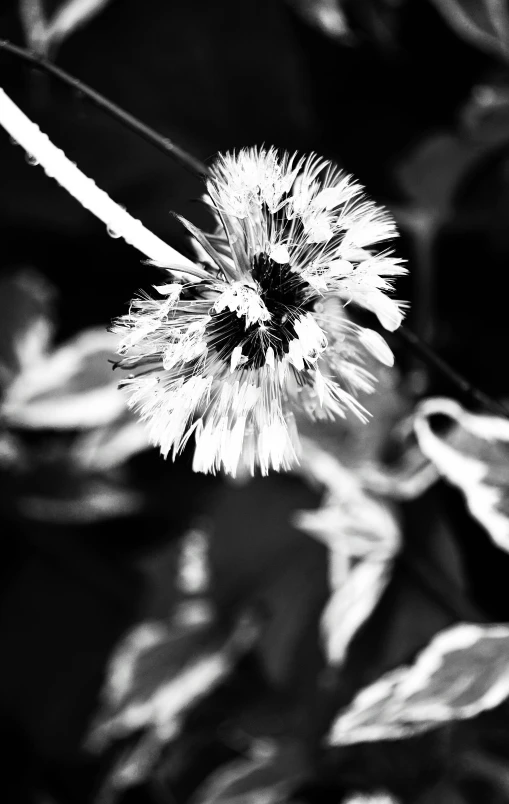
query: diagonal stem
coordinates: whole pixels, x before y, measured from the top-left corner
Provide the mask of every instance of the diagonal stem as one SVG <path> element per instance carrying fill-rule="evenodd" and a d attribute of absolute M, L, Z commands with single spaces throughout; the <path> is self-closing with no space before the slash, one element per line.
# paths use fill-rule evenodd
<path fill-rule="evenodd" d="M 414 333 L 402 325 L 395 333 L 403 341 L 425 362 L 445 376 L 465 394 L 490 411 L 495 415 L 509 418 L 509 409 L 502 403 L 494 399 L 479 389 L 452 367 Z"/>
<path fill-rule="evenodd" d="M 99 108 L 172 158 L 199 178 L 206 178 L 209 174 L 209 169 L 205 164 L 174 143 L 79 80 L 41 56 L 27 49 L 15 45 L 4 39 L 0 39 L 0 49 L 51 75 L 80 93 Z M 473 384 L 454 369 L 414 333 L 404 327 L 400 327 L 396 334 L 427 364 L 444 375 L 465 394 L 496 415 L 509 418 L 509 411 L 505 406 L 477 388 Z"/>
<path fill-rule="evenodd" d="M 15 45 L 4 39 L 0 39 L 0 49 L 23 60 L 36 68 L 48 73 L 80 93 L 95 105 L 163 152 L 168 155 L 199 178 L 207 177 L 209 171 L 206 165 L 177 145 L 170 139 L 160 134 L 87 85 L 41 56 L 32 51 Z"/>

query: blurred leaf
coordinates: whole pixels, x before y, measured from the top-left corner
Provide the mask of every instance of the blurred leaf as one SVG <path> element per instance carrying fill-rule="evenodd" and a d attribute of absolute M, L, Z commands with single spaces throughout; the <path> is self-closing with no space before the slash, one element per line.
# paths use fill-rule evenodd
<path fill-rule="evenodd" d="M 400 530 L 392 512 L 386 504 L 367 494 L 357 473 L 342 466 L 338 460 L 309 442 L 304 445 L 302 468 L 314 481 L 323 485 L 326 491 L 322 506 L 315 511 L 301 513 L 296 520 L 299 527 L 326 544 L 329 549 L 329 580 L 332 594 L 322 616 L 322 630 L 329 662 L 338 664 L 344 661 L 349 644 L 358 630 L 373 611 L 390 578 L 392 562 L 400 546 Z"/>
<path fill-rule="evenodd" d="M 464 141 L 456 135 L 442 132 L 438 132 L 420 142 L 418 146 L 402 163 L 398 171 L 398 176 L 401 186 L 408 196 L 419 208 L 428 210 L 436 218 L 442 217 L 448 209 L 457 183 L 465 171 L 482 151 L 482 147 L 478 142 Z"/>
<path fill-rule="evenodd" d="M 415 499 L 423 494 L 440 479 L 440 474 L 436 468 L 422 453 L 418 446 L 414 443 L 408 445 L 397 463 L 391 466 L 376 464 L 369 465 L 363 468 L 362 475 L 366 489 L 375 494 L 402 501 Z"/>
<path fill-rule="evenodd" d="M 433 4 L 460 37 L 483 50 L 507 57 L 509 53 L 509 12 L 505 0 L 432 0 Z"/>
<path fill-rule="evenodd" d="M 26 268 L 0 280 L 0 386 L 5 386 L 11 383 L 16 375 L 36 364 L 46 352 L 53 334 L 53 326 L 51 318 L 51 309 L 54 292 L 50 285 L 35 271 Z"/>
<path fill-rule="evenodd" d="M 57 4 L 49 15 L 46 10 L 48 0 L 19 0 L 19 8 L 27 45 L 38 54 L 43 56 L 54 55 L 55 48 L 59 45 L 75 31 L 86 24 L 103 10 L 112 0 L 65 0 Z"/>
<path fill-rule="evenodd" d="M 177 736 L 187 713 L 199 700 L 211 693 L 231 672 L 237 660 L 252 644 L 258 630 L 251 617 L 239 617 L 232 631 L 226 635 L 214 624 L 209 622 L 173 624 L 169 626 L 159 622 L 144 623 L 134 628 L 119 646 L 108 667 L 106 684 L 103 695 L 103 707 L 90 733 L 89 748 L 101 750 L 112 741 L 146 729 L 134 749 L 116 767 L 111 781 L 115 785 L 131 784 L 142 779 L 158 757 L 163 744 Z"/>
<path fill-rule="evenodd" d="M 473 749 L 462 751 L 460 761 L 462 774 L 466 784 L 470 786 L 473 780 L 483 780 L 488 784 L 492 791 L 498 793 L 501 798 L 504 802 L 509 800 L 509 764 L 505 750 L 501 757 L 482 751 L 477 746 Z"/>
<path fill-rule="evenodd" d="M 89 524 L 109 519 L 129 517 L 139 512 L 143 507 L 145 501 L 143 495 L 134 489 L 106 478 L 83 476 L 69 474 L 67 481 L 59 486 L 56 494 L 20 494 L 16 501 L 18 513 L 31 520 L 56 524 Z"/>
<path fill-rule="evenodd" d="M 351 42 L 352 36 L 343 8 L 343 0 L 286 0 L 289 4 L 299 16 L 300 16 L 309 24 L 316 28 L 322 33 L 341 42 L 346 43 Z"/>
<path fill-rule="evenodd" d="M 509 628 L 503 625 L 481 626 L 470 624 L 459 624 L 439 633 L 423 651 L 412 666 L 399 668 L 384 675 L 379 680 L 360 691 L 349 706 L 339 716 L 333 724 L 328 740 L 330 745 L 346 745 L 356 743 L 407 738 L 453 721 L 472 718 L 485 710 L 497 707 L 509 694 L 509 677 L 507 670 L 509 659 Z"/>
<path fill-rule="evenodd" d="M 305 415 L 298 416 L 298 428 L 300 433 L 327 453 L 340 459 L 343 466 L 364 473 L 365 468 L 379 463 L 390 442 L 394 428 L 399 425 L 403 416 L 411 410 L 409 402 L 402 390 L 400 377 L 397 370 L 381 365 L 374 357 L 366 356 L 365 367 L 376 379 L 376 394 L 359 393 L 359 401 L 370 411 L 371 417 L 369 423 L 364 423 L 354 416 L 349 416 L 344 420 L 330 421 L 326 420 L 312 421 Z"/>
<path fill-rule="evenodd" d="M 420 449 L 436 468 L 441 475 L 463 492 L 470 512 L 483 525 L 497 546 L 509 552 L 509 421 L 502 418 L 468 413 L 455 401 L 445 398 L 432 398 L 421 403 L 415 413 L 414 426 Z M 432 429 L 432 416 L 437 416 L 448 421 L 447 433 L 439 435 Z"/>
<path fill-rule="evenodd" d="M 212 775 L 191 800 L 191 804 L 263 804 L 279 804 L 286 799 L 286 795 L 303 777 L 306 771 L 306 764 L 302 750 L 298 744 L 293 742 L 272 745 L 266 741 L 261 747 L 260 756 L 255 755 L 249 759 L 239 759 L 222 767 Z"/>
<path fill-rule="evenodd" d="M 111 422 L 123 413 L 126 407 L 125 397 L 117 387 L 117 380 L 112 371 L 111 361 L 115 353 L 116 337 L 104 330 L 92 329 L 81 333 L 64 345 L 30 363 L 22 373 L 17 376 L 7 390 L 2 413 L 9 424 L 20 427 L 60 429 L 79 429 L 102 426 Z"/>
<path fill-rule="evenodd" d="M 104 426 L 95 428 L 80 435 L 73 444 L 71 459 L 79 468 L 88 471 L 100 472 L 109 470 L 119 466 L 135 455 L 151 447 L 145 424 L 129 410 L 125 408 L 116 419 L 108 423 Z"/>

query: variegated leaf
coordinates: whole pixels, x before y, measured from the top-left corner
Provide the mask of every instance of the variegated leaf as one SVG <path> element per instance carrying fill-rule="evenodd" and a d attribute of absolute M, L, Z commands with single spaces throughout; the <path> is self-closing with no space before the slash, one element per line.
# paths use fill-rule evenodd
<path fill-rule="evenodd" d="M 286 800 L 286 794 L 305 776 L 306 764 L 302 750 L 296 742 L 276 743 L 261 740 L 254 744 L 250 758 L 236 760 L 220 768 L 209 778 L 192 799 L 192 804 L 279 804 Z"/>
<path fill-rule="evenodd" d="M 336 664 L 343 662 L 352 639 L 374 609 L 388 582 L 393 559 L 400 546 L 400 530 L 392 511 L 385 503 L 366 493 L 358 474 L 342 466 L 336 458 L 309 442 L 303 450 L 303 469 L 314 482 L 323 485 L 326 490 L 322 506 L 315 511 L 303 512 L 297 517 L 297 525 L 327 545 L 329 549 L 329 573 L 331 596 L 322 616 L 322 631 L 329 663 Z"/>
<path fill-rule="evenodd" d="M 462 491 L 470 512 L 483 526 L 497 545 L 504 550 L 509 551 L 509 421 L 495 416 L 470 414 L 453 400 L 445 398 L 433 398 L 422 402 L 415 412 L 414 426 L 420 449 L 443 477 Z M 432 417 L 438 415 L 449 420 L 449 429 L 443 434 L 436 433 L 432 426 Z"/>
<path fill-rule="evenodd" d="M 483 626 L 471 624 L 459 624 L 439 633 L 421 653 L 413 665 L 395 669 L 359 692 L 352 702 L 334 722 L 328 738 L 329 744 L 338 746 L 366 742 L 407 738 L 454 721 L 472 718 L 484 711 L 498 706 L 509 694 L 509 628 L 504 625 Z"/>
<path fill-rule="evenodd" d="M 111 361 L 115 354 L 116 337 L 102 329 L 84 331 L 62 346 L 34 360 L 15 378 L 6 391 L 2 414 L 9 424 L 19 427 L 43 429 L 84 429 L 106 425 L 122 415 L 126 408 L 126 399 L 117 386 L 118 381 L 112 370 Z"/>
<path fill-rule="evenodd" d="M 157 759 L 163 745 L 179 734 L 186 713 L 198 702 L 213 691 L 231 672 L 237 660 L 252 644 L 257 635 L 257 625 L 251 617 L 241 617 L 231 632 L 225 635 L 211 619 L 180 618 L 178 609 L 170 626 L 160 622 L 146 622 L 134 628 L 120 645 L 109 664 L 103 697 L 104 703 L 90 734 L 88 746 L 91 750 L 103 750 L 110 742 L 139 732 L 141 736 L 134 747 L 117 764 L 108 782 L 115 787 L 124 787 L 142 780 Z"/>

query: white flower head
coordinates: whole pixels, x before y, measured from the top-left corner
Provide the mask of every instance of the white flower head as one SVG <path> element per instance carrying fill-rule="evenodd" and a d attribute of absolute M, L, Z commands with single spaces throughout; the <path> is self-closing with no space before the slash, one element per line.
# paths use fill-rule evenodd
<path fill-rule="evenodd" d="M 219 224 L 213 234 L 206 234 L 181 218 L 192 236 L 200 263 L 178 283 L 170 266 L 171 284 L 156 287 L 163 299 L 140 298 L 131 304 L 130 312 L 116 323 L 122 337 L 120 366 L 132 372 L 123 383 L 130 391 L 130 402 L 149 423 L 152 440 L 161 447 L 162 454 L 177 454 L 193 434 L 196 442 L 194 468 L 198 471 L 236 473 L 240 466 L 252 472 L 289 469 L 298 461 L 299 443 L 293 412 L 304 411 L 313 418 L 344 417 L 349 410 L 365 421 L 368 414 L 356 398 L 357 392 L 372 392 L 374 378 L 363 366 L 366 351 L 386 364 L 392 364 L 392 353 L 381 335 L 351 322 L 344 313 L 344 304 L 355 303 L 375 313 L 384 327 L 393 331 L 402 321 L 402 304 L 389 297 L 392 279 L 406 272 L 390 251 L 378 252 L 377 245 L 397 235 L 389 213 L 365 198 L 363 188 L 329 162 L 314 155 L 304 157 L 281 155 L 274 149 L 253 148 L 217 157 L 207 184 L 207 199 Z"/>

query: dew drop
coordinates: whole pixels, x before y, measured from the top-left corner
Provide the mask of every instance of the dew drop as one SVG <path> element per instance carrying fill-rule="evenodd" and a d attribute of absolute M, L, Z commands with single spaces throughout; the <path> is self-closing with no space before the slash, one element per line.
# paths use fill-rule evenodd
<path fill-rule="evenodd" d="M 117 239 L 121 237 L 121 235 L 114 230 L 109 224 L 107 227 L 107 234 L 111 237 L 115 239 Z"/>
<path fill-rule="evenodd" d="M 31 165 L 34 166 L 39 164 L 39 163 L 38 159 L 34 156 L 30 154 L 27 153 L 25 157 L 26 162 Z"/>

